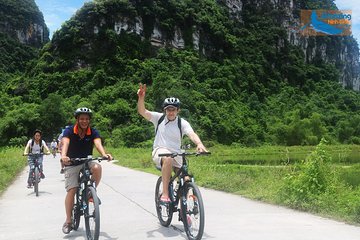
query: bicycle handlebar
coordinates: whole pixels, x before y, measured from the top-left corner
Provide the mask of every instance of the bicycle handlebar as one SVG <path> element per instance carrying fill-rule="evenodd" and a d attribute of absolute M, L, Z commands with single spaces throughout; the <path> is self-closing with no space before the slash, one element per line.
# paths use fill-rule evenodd
<path fill-rule="evenodd" d="M 26 153 L 28 154 L 23 154 L 23 156 L 42 156 L 46 154 L 43 153 Z"/>
<path fill-rule="evenodd" d="M 160 157 L 171 157 L 173 158 L 177 156 L 186 156 L 193 155 L 197 156 L 202 155 L 209 155 L 212 153 L 210 152 L 188 152 L 178 153 L 174 152 L 176 153 L 162 153 L 157 155 Z"/>
<path fill-rule="evenodd" d="M 100 162 L 103 160 L 108 160 L 108 158 L 106 157 L 94 157 L 96 158 L 91 157 L 87 157 L 85 158 L 70 158 L 71 163 L 72 162 L 76 162 L 89 161 L 96 160 Z"/>

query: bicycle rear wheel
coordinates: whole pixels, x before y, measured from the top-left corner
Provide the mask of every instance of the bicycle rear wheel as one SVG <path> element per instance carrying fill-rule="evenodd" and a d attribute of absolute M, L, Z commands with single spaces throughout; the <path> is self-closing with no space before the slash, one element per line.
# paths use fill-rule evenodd
<path fill-rule="evenodd" d="M 172 203 L 171 203 L 166 206 L 160 204 L 160 198 L 162 194 L 163 190 L 162 177 L 159 177 L 156 184 L 155 195 L 155 202 L 157 215 L 161 225 L 166 227 L 170 225 L 171 221 L 172 221 L 173 213 Z"/>
<path fill-rule="evenodd" d="M 76 194 L 74 201 L 74 204 L 72 212 L 72 217 L 73 229 L 76 230 L 78 229 L 80 223 L 81 211 L 81 202 L 79 202 L 80 198 L 79 197 L 79 191 L 77 191 Z"/>
<path fill-rule="evenodd" d="M 87 190 L 86 199 L 87 208 L 84 211 L 85 223 L 87 238 L 89 240 L 98 240 L 100 231 L 100 220 L 99 203 L 99 199 L 98 199 L 96 191 L 94 187 L 90 186 Z"/>
<path fill-rule="evenodd" d="M 39 170 L 37 167 L 35 167 L 33 175 L 33 179 L 34 191 L 37 197 L 39 196 L 39 182 L 40 180 L 39 173 L 40 175 Z"/>
<path fill-rule="evenodd" d="M 181 197 L 181 205 L 182 219 L 185 231 L 187 235 L 189 240 L 200 240 L 203 234 L 205 222 L 205 216 L 203 202 L 201 194 L 199 189 L 194 182 L 187 182 L 184 187 L 184 191 L 185 195 Z"/>

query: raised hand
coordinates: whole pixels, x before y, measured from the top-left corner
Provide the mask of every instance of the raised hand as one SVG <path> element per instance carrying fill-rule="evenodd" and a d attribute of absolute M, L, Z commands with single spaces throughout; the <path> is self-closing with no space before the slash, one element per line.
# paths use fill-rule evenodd
<path fill-rule="evenodd" d="M 144 98 L 146 93 L 146 84 L 141 84 L 140 82 L 139 87 L 139 88 L 137 92 L 138 97 Z"/>

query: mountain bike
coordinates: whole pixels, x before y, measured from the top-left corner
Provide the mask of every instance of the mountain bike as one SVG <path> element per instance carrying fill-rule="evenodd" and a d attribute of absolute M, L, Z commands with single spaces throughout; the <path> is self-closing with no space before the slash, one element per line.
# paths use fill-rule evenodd
<path fill-rule="evenodd" d="M 169 197 L 171 201 L 169 204 L 161 204 L 160 200 L 163 188 L 162 183 L 162 177 L 160 176 L 157 181 L 155 191 L 155 202 L 157 215 L 161 225 L 166 227 L 169 226 L 172 220 L 174 212 L 179 212 L 179 218 L 178 220 L 183 222 L 184 228 L 188 239 L 193 240 L 200 240 L 203 234 L 205 222 L 205 215 L 202 197 L 199 189 L 195 183 L 193 176 L 188 173 L 188 163 L 187 156 L 193 155 L 197 156 L 211 154 L 208 152 L 194 153 L 186 152 L 181 153 L 167 153 L 157 155 L 160 157 L 169 157 L 173 158 L 177 156 L 181 156 L 183 160 L 181 168 L 172 175 L 169 184 Z"/>
<path fill-rule="evenodd" d="M 30 168 L 30 172 L 29 174 L 30 178 L 30 182 L 34 187 L 34 191 L 37 197 L 39 196 L 39 184 L 41 180 L 41 171 L 39 162 L 39 158 L 43 156 L 45 154 L 41 153 L 37 153 L 35 154 L 33 153 L 27 153 L 29 154 L 25 154 L 30 158 L 33 163 Z"/>
<path fill-rule="evenodd" d="M 96 161 L 100 162 L 103 160 L 107 160 L 107 158 L 102 157 L 94 158 L 90 156 L 86 158 L 77 158 L 69 159 L 73 162 L 79 161 L 84 163 L 79 173 L 78 183 L 79 183 L 77 191 L 75 196 L 73 209 L 72 212 L 72 219 L 73 229 L 76 230 L 78 229 L 80 222 L 80 217 L 84 215 L 87 240 L 98 240 L 100 231 L 100 208 L 99 210 L 100 201 L 97 195 L 95 184 L 91 177 L 92 175 L 90 169 L 89 163 L 92 161 Z"/>

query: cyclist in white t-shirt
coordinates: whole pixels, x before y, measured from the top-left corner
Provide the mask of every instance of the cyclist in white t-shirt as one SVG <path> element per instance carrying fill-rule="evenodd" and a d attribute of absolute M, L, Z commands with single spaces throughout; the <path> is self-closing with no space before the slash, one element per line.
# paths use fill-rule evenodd
<path fill-rule="evenodd" d="M 178 114 L 180 111 L 180 103 L 179 99 L 172 97 L 164 99 L 163 108 L 164 113 L 153 112 L 146 109 L 145 104 L 146 84 L 140 84 L 138 92 L 138 104 L 137 102 L 138 113 L 146 119 L 154 124 L 156 131 L 155 139 L 153 145 L 152 157 L 157 167 L 161 168 L 163 183 L 163 193 L 160 199 L 162 203 L 170 203 L 168 188 L 170 178 L 173 167 L 180 168 L 182 164 L 182 157 L 177 157 L 173 158 L 169 157 L 158 157 L 158 154 L 164 153 L 181 152 L 181 141 L 183 135 L 187 135 L 194 144 L 196 144 L 196 150 L 199 152 L 207 151 L 205 147 L 202 143 L 198 135 L 194 131 L 190 125 L 189 122 L 184 119 L 180 120 Z"/>
<path fill-rule="evenodd" d="M 41 139 L 42 134 L 41 130 L 36 130 L 34 131 L 33 138 L 28 141 L 24 151 L 23 155 L 28 156 L 28 164 L 30 169 L 28 179 L 28 183 L 27 187 L 30 188 L 32 187 L 30 179 L 31 179 L 31 169 L 35 168 L 34 167 L 34 162 L 36 157 L 37 158 L 39 163 L 40 169 L 41 178 L 45 178 L 45 176 L 43 172 L 43 163 L 42 165 L 43 160 L 43 156 L 41 155 L 36 156 L 30 155 L 28 154 L 50 154 L 50 151 L 45 142 L 42 138 Z"/>

